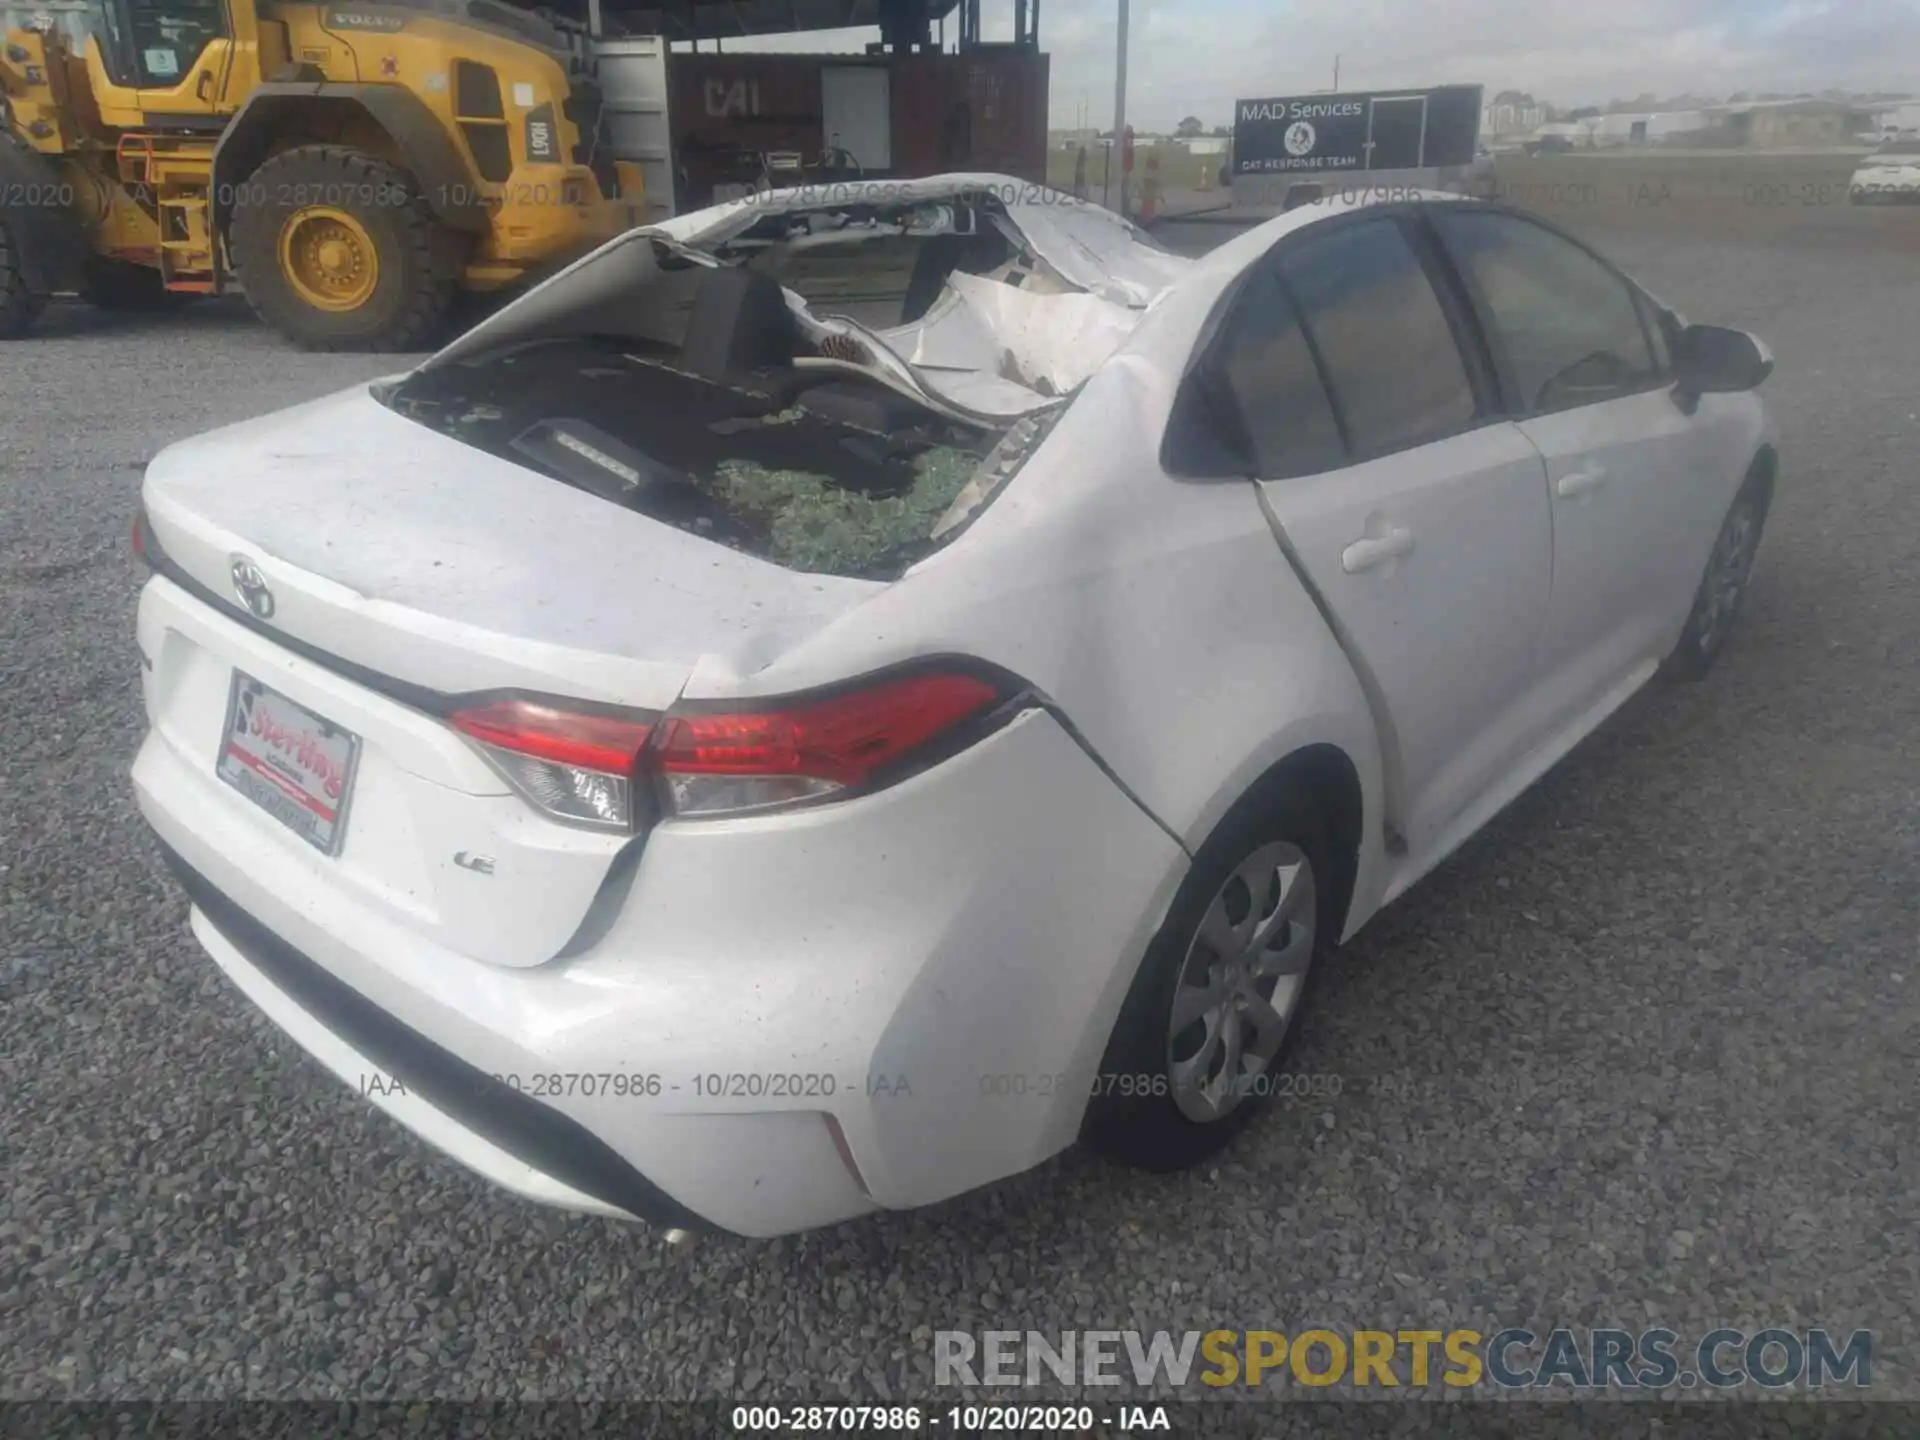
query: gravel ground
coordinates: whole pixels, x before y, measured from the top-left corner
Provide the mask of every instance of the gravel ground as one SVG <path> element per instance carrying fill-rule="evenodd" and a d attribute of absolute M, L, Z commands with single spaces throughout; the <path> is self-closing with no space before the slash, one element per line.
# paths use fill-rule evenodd
<path fill-rule="evenodd" d="M 430 1152 L 282 1040 L 201 955 L 131 804 L 125 771 L 141 731 L 127 538 L 142 462 L 164 442 L 392 368 L 373 358 L 297 356 L 229 308 L 137 325 L 63 308 L 34 340 L 0 356 L 0 1114 L 0 1394 L 19 1397 L 892 1397 L 926 1393 L 931 1329 L 1663 1325 L 1695 1337 L 1716 1325 L 1875 1330 L 1874 1395 L 1920 1399 L 1913 1347 L 1920 1278 L 1913 1136 L 1920 1015 L 1920 659 L 1914 485 L 1920 304 L 1906 255 L 1767 235 L 1667 239 L 1641 228 L 1612 246 L 1657 291 L 1695 316 L 1755 328 L 1775 345 L 1784 478 L 1743 629 L 1709 684 L 1652 688 L 1357 941 L 1329 977 L 1295 1069 L 1342 1078 L 1339 1098 L 1275 1112 L 1210 1172 L 1142 1178 L 1076 1152 L 1030 1175 L 930 1210 L 770 1244 L 709 1241 L 674 1250 L 646 1229 L 550 1214 L 507 1198 Z"/>

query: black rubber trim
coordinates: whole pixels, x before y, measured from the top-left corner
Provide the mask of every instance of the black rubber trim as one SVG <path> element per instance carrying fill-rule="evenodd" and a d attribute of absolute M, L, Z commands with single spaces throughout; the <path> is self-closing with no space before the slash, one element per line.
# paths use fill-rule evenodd
<path fill-rule="evenodd" d="M 227 117 L 220 115 L 185 115 L 158 113 L 142 113 L 142 129 L 163 133 L 205 136 L 218 136 L 227 126 Z"/>
<path fill-rule="evenodd" d="M 659 1227 L 729 1234 L 666 1194 L 577 1121 L 472 1066 L 402 1023 L 263 926 L 162 842 L 162 855 L 194 904 L 230 944 L 319 1023 L 436 1108 L 517 1159 L 583 1193 Z"/>

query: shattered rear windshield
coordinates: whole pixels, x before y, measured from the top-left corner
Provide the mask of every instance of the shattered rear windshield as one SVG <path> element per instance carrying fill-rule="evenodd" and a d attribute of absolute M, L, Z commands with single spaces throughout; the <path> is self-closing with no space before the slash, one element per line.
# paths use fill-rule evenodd
<path fill-rule="evenodd" d="M 957 423 L 861 373 L 801 371 L 788 367 L 721 377 L 690 373 L 667 347 L 648 347 L 628 339 L 545 341 L 472 363 L 419 371 L 381 395 L 389 406 L 420 423 L 650 517 L 790 568 L 861 578 L 892 578 L 935 548 L 952 528 L 954 503 L 983 472 L 1004 474 L 1038 439 L 1042 427 L 1029 420 L 1006 430 Z M 970 507 L 995 486 L 974 484 Z"/>

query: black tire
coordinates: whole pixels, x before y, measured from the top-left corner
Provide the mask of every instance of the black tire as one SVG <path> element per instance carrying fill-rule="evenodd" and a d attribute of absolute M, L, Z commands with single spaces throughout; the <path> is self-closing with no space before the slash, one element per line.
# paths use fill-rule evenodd
<path fill-rule="evenodd" d="M 1694 682 L 1704 678 L 1722 653 L 1742 607 L 1770 505 L 1771 488 L 1763 472 L 1754 471 L 1733 501 L 1714 542 L 1680 639 L 1663 668 L 1669 677 Z"/>
<path fill-rule="evenodd" d="M 25 334 L 34 324 L 45 307 L 46 297 L 32 292 L 28 288 L 16 245 L 4 217 L 0 217 L 0 340 L 17 338 Z"/>
<path fill-rule="evenodd" d="M 325 145 L 294 148 L 272 157 L 237 187 L 230 230 L 232 254 L 251 306 L 266 323 L 305 349 L 321 351 L 412 352 L 430 348 L 442 329 L 454 292 L 453 237 L 435 219 L 409 174 L 360 151 Z M 378 274 L 371 294 L 353 310 L 328 310 L 307 302 L 282 268 L 281 232 L 304 209 L 318 204 L 345 213 L 363 229 L 377 257 Z"/>
<path fill-rule="evenodd" d="M 189 297 L 182 293 L 167 290 L 160 272 L 155 268 L 93 255 L 85 264 L 83 295 L 94 306 L 110 311 L 158 312 L 177 308 Z"/>
<path fill-rule="evenodd" d="M 1123 1004 L 1089 1106 L 1083 1133 L 1094 1147 L 1127 1164 L 1162 1174 L 1191 1167 L 1220 1150 L 1266 1106 L 1297 1034 L 1338 923 L 1332 850 L 1327 823 L 1296 789 L 1268 783 L 1241 800 L 1197 854 Z M 1280 1014 L 1279 1037 L 1259 1076 L 1241 1081 L 1239 1098 L 1214 1118 L 1196 1119 L 1178 1099 L 1177 1059 L 1191 1063 L 1205 1047 L 1193 1045 L 1196 1026 L 1210 1038 L 1216 1031 L 1203 1020 L 1174 1033 L 1174 1005 L 1205 960 L 1211 969 L 1219 963 L 1201 936 L 1201 927 L 1216 899 L 1226 895 L 1242 865 L 1279 848 L 1304 860 L 1309 889 L 1297 902 L 1306 908 L 1286 923 L 1291 927 L 1310 911 L 1312 935 L 1296 939 L 1304 951 L 1304 971 Z M 1269 902 L 1294 892 L 1277 879 Z M 1271 1001 L 1280 978 L 1261 991 Z M 1264 874 L 1272 862 L 1263 860 L 1253 868 Z M 1253 894 L 1244 913 L 1252 914 Z"/>

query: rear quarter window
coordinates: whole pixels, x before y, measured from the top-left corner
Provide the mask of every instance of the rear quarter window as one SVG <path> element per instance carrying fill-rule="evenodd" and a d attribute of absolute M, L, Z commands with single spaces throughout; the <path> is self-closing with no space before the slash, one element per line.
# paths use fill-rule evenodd
<path fill-rule="evenodd" d="M 1219 347 L 1217 365 L 1262 478 L 1276 480 L 1320 473 L 1345 463 L 1347 452 L 1334 411 L 1312 352 L 1293 306 L 1270 271 L 1263 266 L 1249 281 L 1236 302 Z"/>

